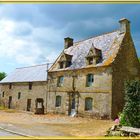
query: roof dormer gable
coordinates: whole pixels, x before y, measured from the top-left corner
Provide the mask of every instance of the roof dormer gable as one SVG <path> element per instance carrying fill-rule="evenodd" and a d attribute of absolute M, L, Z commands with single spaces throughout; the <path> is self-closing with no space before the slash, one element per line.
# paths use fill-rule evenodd
<path fill-rule="evenodd" d="M 86 57 L 86 63 L 87 65 L 91 65 L 91 64 L 95 65 L 100 62 L 101 62 L 102 58 L 102 51 L 101 50 L 97 48 L 92 44 L 92 45 Z"/>

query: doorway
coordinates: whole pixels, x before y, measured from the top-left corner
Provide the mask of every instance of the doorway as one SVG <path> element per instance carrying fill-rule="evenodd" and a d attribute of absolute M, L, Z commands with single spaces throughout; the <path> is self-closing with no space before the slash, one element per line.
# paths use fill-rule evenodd
<path fill-rule="evenodd" d="M 36 108 L 35 109 L 35 114 L 44 114 L 44 102 L 43 98 L 37 98 L 35 101 Z"/>
<path fill-rule="evenodd" d="M 75 94 L 73 93 L 70 98 L 70 114 L 71 116 L 76 115 L 76 111 L 75 102 Z"/>
<path fill-rule="evenodd" d="M 27 99 L 27 111 L 31 111 L 31 99 Z"/>
<path fill-rule="evenodd" d="M 8 108 L 11 109 L 12 100 L 12 96 L 9 96 Z"/>

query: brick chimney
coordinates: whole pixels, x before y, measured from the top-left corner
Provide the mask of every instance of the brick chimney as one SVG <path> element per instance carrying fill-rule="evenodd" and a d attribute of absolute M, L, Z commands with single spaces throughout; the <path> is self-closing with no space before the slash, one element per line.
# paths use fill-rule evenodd
<path fill-rule="evenodd" d="M 123 18 L 119 20 L 120 26 L 120 33 L 129 32 L 130 32 L 130 21 L 128 19 L 124 18 Z"/>
<path fill-rule="evenodd" d="M 64 39 L 64 48 L 66 49 L 70 47 L 71 46 L 73 46 L 73 39 L 69 37 L 65 38 Z"/>

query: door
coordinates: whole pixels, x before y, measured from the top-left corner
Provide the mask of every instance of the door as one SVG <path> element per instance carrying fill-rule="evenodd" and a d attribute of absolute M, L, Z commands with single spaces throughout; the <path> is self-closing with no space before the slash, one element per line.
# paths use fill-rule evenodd
<path fill-rule="evenodd" d="M 71 109 L 70 114 L 71 116 L 75 116 L 76 115 L 75 102 L 75 94 L 72 94 L 71 101 Z"/>
<path fill-rule="evenodd" d="M 27 111 L 31 111 L 31 99 L 27 99 Z"/>
<path fill-rule="evenodd" d="M 44 114 L 44 103 L 43 105 L 44 101 L 43 98 L 37 98 L 35 101 L 36 106 L 35 110 L 35 114 Z"/>
<path fill-rule="evenodd" d="M 10 109 L 11 108 L 12 100 L 12 96 L 9 96 L 8 108 Z"/>

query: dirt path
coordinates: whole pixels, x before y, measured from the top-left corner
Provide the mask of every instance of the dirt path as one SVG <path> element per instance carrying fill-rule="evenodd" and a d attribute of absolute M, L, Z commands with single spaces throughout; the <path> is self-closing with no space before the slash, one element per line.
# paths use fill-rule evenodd
<path fill-rule="evenodd" d="M 32 113 L 23 112 L 19 111 L 9 110 L 0 110 L 0 126 L 24 133 L 29 135 L 38 136 L 103 136 L 108 128 L 112 126 L 114 123 L 113 121 L 109 120 L 99 120 L 86 118 L 82 118 L 78 117 L 79 118 L 73 118 L 68 116 L 62 115 L 56 115 L 52 114 L 42 115 L 36 115 Z"/>

